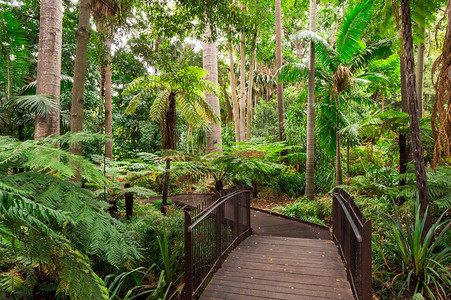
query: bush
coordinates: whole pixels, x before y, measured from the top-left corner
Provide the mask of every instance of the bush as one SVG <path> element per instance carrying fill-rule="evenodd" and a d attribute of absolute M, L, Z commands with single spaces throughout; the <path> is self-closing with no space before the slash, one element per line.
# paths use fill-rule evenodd
<path fill-rule="evenodd" d="M 448 230 L 451 224 L 449 220 L 442 221 L 447 211 L 445 211 L 431 227 L 428 232 L 424 235 L 425 225 L 425 218 L 420 217 L 420 210 L 417 200 L 414 222 L 409 221 L 407 214 L 403 223 L 396 213 L 396 218 L 388 215 L 384 217 L 387 233 L 387 238 L 386 243 L 382 246 L 383 252 L 383 256 L 387 259 L 386 264 L 382 267 L 386 272 L 380 272 L 382 277 L 385 275 L 384 281 L 392 282 L 393 291 L 397 293 L 397 296 L 408 294 L 412 295 L 418 293 L 425 295 L 433 299 L 444 299 L 449 295 L 451 283 L 451 275 L 448 269 L 451 258 L 451 247 L 445 242 L 449 234 Z"/>
<path fill-rule="evenodd" d="M 330 221 L 331 219 L 332 208 L 330 202 L 326 202 L 325 199 L 315 200 L 309 200 L 304 197 L 298 199 L 294 202 L 284 207 L 280 206 L 273 208 L 273 211 L 279 212 L 285 215 L 298 218 L 302 220 L 325 226 L 326 225 L 325 221 Z"/>
<path fill-rule="evenodd" d="M 282 174 L 278 176 L 273 184 L 275 190 L 280 193 L 285 193 L 292 197 L 299 197 L 305 193 L 305 173 L 299 174 L 298 172 L 294 174 Z"/>

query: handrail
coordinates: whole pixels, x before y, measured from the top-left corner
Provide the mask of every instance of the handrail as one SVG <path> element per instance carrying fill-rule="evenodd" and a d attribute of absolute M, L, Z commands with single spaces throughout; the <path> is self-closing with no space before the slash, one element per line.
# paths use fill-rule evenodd
<path fill-rule="evenodd" d="M 251 190 L 242 190 L 238 191 L 235 191 L 230 194 L 226 196 L 220 201 L 216 201 L 209 209 L 204 211 L 200 213 L 198 218 L 197 219 L 193 224 L 188 227 L 188 231 L 192 233 L 192 229 L 210 214 L 218 207 L 225 202 L 233 197 L 237 195 L 245 192 L 249 192 Z M 222 198 L 218 199 L 219 200 Z"/>
<path fill-rule="evenodd" d="M 343 202 L 340 198 L 342 198 L 343 197 L 339 194 L 334 192 L 334 195 L 337 196 L 337 199 L 341 206 L 351 226 L 358 242 L 361 243 L 362 241 L 362 237 L 357 227 L 348 210 L 345 206 Z"/>
<path fill-rule="evenodd" d="M 250 190 L 246 189 L 242 190 L 232 191 L 207 206 L 203 206 L 189 212 L 185 209 L 185 276 L 184 299 L 191 300 L 199 295 L 205 287 L 212 275 L 221 267 L 222 263 L 229 253 L 243 240 L 253 233 L 250 223 Z"/>
<path fill-rule="evenodd" d="M 371 220 L 366 220 L 358 206 L 355 203 L 352 197 L 346 193 L 343 189 L 335 188 L 333 192 L 333 238 L 337 245 L 341 256 L 345 264 L 349 282 L 350 282 L 353 292 L 357 300 L 368 300 L 372 299 L 371 282 Z"/>

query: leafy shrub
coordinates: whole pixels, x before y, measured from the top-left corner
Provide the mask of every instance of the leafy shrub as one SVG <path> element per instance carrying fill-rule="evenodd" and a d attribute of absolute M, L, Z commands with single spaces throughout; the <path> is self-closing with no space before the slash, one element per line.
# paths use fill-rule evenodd
<path fill-rule="evenodd" d="M 273 208 L 273 211 L 280 212 L 285 215 L 298 218 L 302 220 L 310 222 L 321 225 L 326 225 L 325 220 L 330 221 L 331 217 L 332 210 L 331 203 L 323 200 L 309 200 L 305 197 L 301 197 L 294 202 L 284 207 L 280 206 Z"/>
<path fill-rule="evenodd" d="M 390 260 L 386 267 L 389 273 L 393 276 L 392 282 L 396 281 L 398 284 L 396 288 L 398 296 L 406 293 L 406 292 L 414 294 L 418 293 L 425 294 L 433 299 L 437 298 L 444 299 L 449 295 L 451 283 L 451 275 L 448 268 L 451 257 L 451 247 L 445 242 L 451 222 L 448 220 L 442 221 L 447 212 L 445 211 L 431 227 L 428 232 L 424 235 L 425 225 L 425 218 L 420 217 L 420 209 L 417 201 L 414 221 L 410 222 L 406 214 L 405 221 L 405 228 L 397 213 L 395 218 L 386 214 L 384 218 L 388 235 L 387 234 L 388 242 L 384 245 L 385 255 Z"/>
<path fill-rule="evenodd" d="M 277 192 L 281 193 L 285 193 L 292 197 L 299 197 L 305 193 L 305 173 L 299 174 L 300 173 L 288 174 L 283 174 L 283 173 L 278 176 L 273 184 L 273 186 Z"/>

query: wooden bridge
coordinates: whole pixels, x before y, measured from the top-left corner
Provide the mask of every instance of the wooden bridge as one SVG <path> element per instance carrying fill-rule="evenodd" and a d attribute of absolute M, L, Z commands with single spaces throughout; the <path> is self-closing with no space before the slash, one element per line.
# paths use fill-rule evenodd
<path fill-rule="evenodd" d="M 365 220 L 351 198 L 343 191 L 337 189 L 334 193 L 334 231 L 331 236 L 329 228 L 250 208 L 250 195 L 248 190 L 231 191 L 223 197 L 216 196 L 201 204 L 196 209 L 185 212 L 185 299 L 273 299 L 371 299 L 371 224 Z"/>

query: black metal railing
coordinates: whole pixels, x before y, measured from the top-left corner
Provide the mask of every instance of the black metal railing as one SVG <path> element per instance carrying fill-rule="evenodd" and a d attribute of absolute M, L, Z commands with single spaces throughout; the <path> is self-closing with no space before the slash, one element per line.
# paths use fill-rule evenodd
<path fill-rule="evenodd" d="M 372 299 L 371 284 L 371 220 L 366 220 L 361 211 L 355 203 L 352 197 L 343 190 L 339 188 L 335 188 L 333 192 L 333 237 L 335 242 L 339 248 L 341 256 L 346 266 L 349 281 L 356 299 L 363 300 Z"/>
<path fill-rule="evenodd" d="M 221 267 L 223 261 L 231 250 L 252 233 L 250 222 L 250 194 L 251 190 L 246 189 L 229 191 L 226 195 L 216 200 L 213 204 L 202 211 L 197 210 L 189 211 L 185 210 L 185 280 L 184 295 L 185 299 L 193 299 L 200 295 L 214 272 Z"/>

